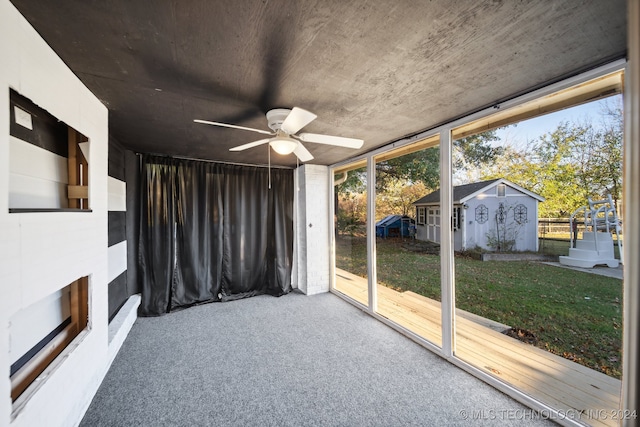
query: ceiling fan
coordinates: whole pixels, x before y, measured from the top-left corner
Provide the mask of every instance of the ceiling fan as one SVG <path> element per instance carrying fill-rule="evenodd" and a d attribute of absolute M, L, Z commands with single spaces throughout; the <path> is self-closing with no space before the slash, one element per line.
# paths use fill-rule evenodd
<path fill-rule="evenodd" d="M 241 151 L 268 143 L 277 153 L 284 155 L 294 153 L 304 163 L 314 158 L 301 142 L 309 142 L 332 145 L 342 147 L 358 149 L 362 147 L 364 141 L 359 139 L 310 133 L 296 133 L 317 118 L 315 114 L 298 107 L 291 109 L 272 109 L 266 113 L 267 122 L 271 132 L 264 130 L 217 122 L 195 119 L 194 122 L 198 123 L 251 131 L 271 136 L 270 137 L 231 148 L 230 151 Z"/>

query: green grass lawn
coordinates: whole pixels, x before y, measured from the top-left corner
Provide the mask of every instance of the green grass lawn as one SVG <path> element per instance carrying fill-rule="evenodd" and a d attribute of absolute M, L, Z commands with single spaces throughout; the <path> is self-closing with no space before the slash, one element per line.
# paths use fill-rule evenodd
<path fill-rule="evenodd" d="M 505 324 L 532 332 L 538 339 L 537 346 L 613 377 L 620 378 L 621 373 L 622 311 L 622 282 L 617 279 L 565 269 L 534 262 L 484 262 L 456 255 L 455 264 L 456 290 L 456 307 Z M 401 291 L 412 291 L 440 301 L 440 256 L 403 250 L 399 241 L 377 239 L 377 267 L 378 283 Z M 337 266 L 358 275 L 366 276 L 366 239 L 359 237 L 337 239 Z"/>

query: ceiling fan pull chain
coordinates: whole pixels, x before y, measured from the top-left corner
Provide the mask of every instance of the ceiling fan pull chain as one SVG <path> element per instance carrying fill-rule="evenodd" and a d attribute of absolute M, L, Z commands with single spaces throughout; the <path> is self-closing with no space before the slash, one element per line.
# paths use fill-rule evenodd
<path fill-rule="evenodd" d="M 298 173 L 299 165 L 299 159 L 296 155 L 296 173 Z M 296 191 L 298 192 L 300 191 L 299 184 L 299 180 L 296 180 L 296 184 L 297 186 Z"/>
<path fill-rule="evenodd" d="M 271 178 L 270 161 L 270 153 L 271 149 L 269 144 L 267 144 L 268 154 L 268 185 L 269 191 L 271 188 Z"/>

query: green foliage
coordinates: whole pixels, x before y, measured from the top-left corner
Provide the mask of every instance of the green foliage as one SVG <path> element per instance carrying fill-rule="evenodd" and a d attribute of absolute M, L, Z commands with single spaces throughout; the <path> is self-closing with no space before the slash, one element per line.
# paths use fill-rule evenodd
<path fill-rule="evenodd" d="M 338 200 L 336 212 L 337 229 L 338 233 L 343 233 L 352 234 L 360 227 L 366 224 L 366 193 L 343 193 L 338 195 Z"/>
<path fill-rule="evenodd" d="M 349 193 L 353 194 L 358 193 L 364 193 L 366 190 L 366 166 L 352 171 L 347 171 L 347 177 L 346 181 L 336 186 L 336 192 L 340 194 L 344 194 Z"/>
<path fill-rule="evenodd" d="M 539 217 L 567 217 L 579 207 L 586 205 L 588 197 L 599 201 L 611 193 L 616 206 L 621 197 L 622 185 L 622 165 L 623 115 L 620 97 L 604 105 L 600 124 L 587 120 L 583 123 L 564 122 L 523 148 L 518 148 L 508 144 L 501 144 L 495 130 L 485 132 L 456 140 L 453 144 L 453 165 L 456 178 L 465 182 L 496 178 L 505 178 L 544 197 L 546 201 L 539 205 Z M 382 213 L 412 213 L 405 201 L 399 202 L 398 187 L 411 187 L 420 182 L 424 187 L 424 194 L 417 195 L 416 199 L 440 187 L 439 147 L 433 147 L 399 157 L 376 163 L 376 210 Z M 340 194 L 362 194 L 366 188 L 366 167 L 350 172 L 346 182 L 337 187 Z"/>
<path fill-rule="evenodd" d="M 497 135 L 496 130 L 491 130 L 459 139 L 454 141 L 453 146 L 452 158 L 454 171 L 457 176 L 461 177 L 464 182 L 472 182 L 477 180 L 477 170 L 492 164 L 497 159 L 505 153 L 505 147 L 496 144 L 501 140 Z"/>
<path fill-rule="evenodd" d="M 481 172 L 482 179 L 505 178 L 544 197 L 546 201 L 539 206 L 539 217 L 567 217 L 578 208 L 587 204 L 587 199 L 602 200 L 610 193 L 616 203 L 621 196 L 622 162 L 622 108 L 614 106 L 610 108 L 602 125 L 597 127 L 592 122 L 578 123 L 563 122 L 558 125 L 556 129 L 543 135 L 539 139 L 532 142 L 524 149 L 517 149 L 508 145 L 492 165 Z"/>
<path fill-rule="evenodd" d="M 366 223 L 366 167 L 351 171 L 349 170 L 346 181 L 336 186 L 335 190 L 336 212 L 336 231 L 340 234 L 346 234 L 353 235 L 359 227 Z"/>
<path fill-rule="evenodd" d="M 395 182 L 417 183 L 421 181 L 427 189 L 436 189 L 439 185 L 439 147 L 433 147 L 391 159 L 376 163 L 376 188 L 378 192 L 384 192 L 387 187 Z"/>
<path fill-rule="evenodd" d="M 622 145 L 624 131 L 623 126 L 623 114 L 622 101 L 618 97 L 617 101 L 613 100 L 604 104 L 602 115 L 602 123 L 601 130 L 599 134 L 599 143 L 594 154 L 595 159 L 594 163 L 594 180 L 600 188 L 600 193 L 603 194 L 607 193 L 611 194 L 616 206 L 622 195 L 622 172 L 621 174 L 623 152 Z"/>
<path fill-rule="evenodd" d="M 396 180 L 388 183 L 384 191 L 376 193 L 376 220 L 379 220 L 389 215 L 403 215 L 415 217 L 415 210 L 413 206 L 414 202 L 426 194 L 431 191 L 421 182 L 411 184 L 406 181 Z"/>
<path fill-rule="evenodd" d="M 411 185 L 417 183 L 421 183 L 432 192 L 440 186 L 440 168 L 439 164 L 440 152 L 439 147 L 432 147 L 376 163 L 376 191 L 383 194 L 388 187 L 401 183 L 405 185 Z M 504 148 L 493 145 L 499 139 L 494 129 L 454 141 L 455 163 L 456 168 L 468 168 L 486 165 L 492 162 L 504 152 Z M 344 183 L 338 186 L 338 192 L 364 192 L 366 185 L 366 167 L 350 172 L 348 178 Z"/>

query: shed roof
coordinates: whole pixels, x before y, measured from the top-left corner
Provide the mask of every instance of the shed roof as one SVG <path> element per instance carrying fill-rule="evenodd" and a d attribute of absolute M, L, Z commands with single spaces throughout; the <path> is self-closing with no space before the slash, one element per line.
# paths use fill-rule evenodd
<path fill-rule="evenodd" d="M 410 219 L 410 217 L 396 214 L 394 215 L 389 215 L 386 217 L 380 220 L 376 223 L 376 226 L 386 226 L 390 225 L 399 220 L 401 220 L 404 218 Z"/>
<path fill-rule="evenodd" d="M 453 187 L 453 203 L 458 204 L 462 203 L 491 188 L 503 183 L 523 193 L 540 201 L 544 201 L 545 198 L 503 178 L 494 179 L 456 186 Z M 440 198 L 439 189 L 438 189 L 431 193 L 430 193 L 413 203 L 414 205 L 431 204 L 439 204 Z"/>

